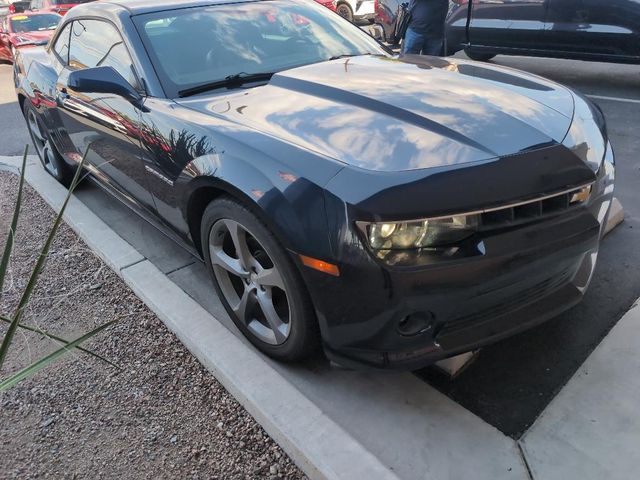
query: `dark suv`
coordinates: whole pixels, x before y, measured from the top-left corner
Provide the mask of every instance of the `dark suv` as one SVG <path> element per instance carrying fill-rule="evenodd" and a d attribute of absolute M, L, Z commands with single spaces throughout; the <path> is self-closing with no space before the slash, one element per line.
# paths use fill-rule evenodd
<path fill-rule="evenodd" d="M 493 0 L 452 0 L 446 22 L 446 54 L 450 55 L 463 49 L 472 59 L 487 60 L 498 54 L 540 56 L 626 63 L 640 63 L 640 0 L 535 0 L 511 0 L 497 2 Z M 387 38 L 392 38 L 394 23 L 399 0 L 380 0 L 376 20 L 384 27 Z"/>

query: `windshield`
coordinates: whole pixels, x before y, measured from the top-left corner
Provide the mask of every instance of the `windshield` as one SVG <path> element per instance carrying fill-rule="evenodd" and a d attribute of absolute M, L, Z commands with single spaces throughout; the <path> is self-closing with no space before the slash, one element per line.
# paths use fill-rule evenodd
<path fill-rule="evenodd" d="M 173 97 L 180 91 L 201 85 L 222 80 L 232 75 L 274 72 L 346 55 L 375 54 L 386 54 L 385 50 L 372 38 L 350 23 L 329 10 L 313 2 L 294 2 L 282 0 L 211 6 L 159 12 L 134 18 L 168 96 Z"/>
<path fill-rule="evenodd" d="M 11 31 L 15 33 L 54 30 L 57 26 L 62 17 L 56 14 L 39 14 L 35 15 L 24 15 L 14 16 L 10 18 Z"/>

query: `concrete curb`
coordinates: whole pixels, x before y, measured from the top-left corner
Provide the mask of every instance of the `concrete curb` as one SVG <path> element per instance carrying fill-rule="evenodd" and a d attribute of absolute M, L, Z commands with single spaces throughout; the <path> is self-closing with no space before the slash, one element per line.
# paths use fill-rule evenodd
<path fill-rule="evenodd" d="M 611 232 L 614 228 L 624 221 L 624 211 L 622 206 L 618 199 L 615 196 L 612 201 L 609 214 L 607 224 L 605 225 L 604 236 Z"/>
<path fill-rule="evenodd" d="M 65 212 L 64 219 L 67 224 L 72 227 L 91 249 L 113 270 L 117 272 L 129 265 L 142 261 L 144 257 L 136 250 L 119 236 L 80 201 L 73 197 L 70 201 Z M 34 156 L 29 156 L 27 162 L 26 180 L 55 211 L 59 211 L 68 191 L 56 182 L 41 168 L 32 168 L 39 165 L 39 160 Z M 9 170 L 19 173 L 22 158 L 18 159 L 14 157 L 0 157 L 0 163 L 9 166 Z"/>
<path fill-rule="evenodd" d="M 128 243 L 120 237 L 76 198 L 70 201 L 64 216 L 65 220 L 100 258 L 105 261 L 205 366 L 262 426 L 308 476 L 313 479 L 398 479 L 395 474 L 294 387 L 259 353 L 248 347 L 186 294 Z M 28 160 L 26 179 L 55 211 L 59 211 L 67 191 L 40 168 L 33 168 L 36 161 L 33 157 Z M 14 157 L 0 157 L 0 166 L 3 162 L 12 172 L 19 168 L 21 160 Z"/>

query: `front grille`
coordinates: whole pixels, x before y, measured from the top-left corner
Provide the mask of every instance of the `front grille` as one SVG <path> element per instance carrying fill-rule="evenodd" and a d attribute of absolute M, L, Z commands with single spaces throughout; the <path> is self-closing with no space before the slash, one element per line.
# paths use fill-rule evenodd
<path fill-rule="evenodd" d="M 464 329 L 479 323 L 496 318 L 542 299 L 566 284 L 570 279 L 571 269 L 567 269 L 552 277 L 544 280 L 516 293 L 506 297 L 496 304 L 453 319 L 445 324 L 441 329 L 439 334 L 446 334 Z"/>
<path fill-rule="evenodd" d="M 561 213 L 572 207 L 580 205 L 588 200 L 592 185 L 588 185 L 572 190 L 534 200 L 513 205 L 484 211 L 480 216 L 481 228 L 485 229 L 511 225 L 530 221 L 550 215 Z"/>

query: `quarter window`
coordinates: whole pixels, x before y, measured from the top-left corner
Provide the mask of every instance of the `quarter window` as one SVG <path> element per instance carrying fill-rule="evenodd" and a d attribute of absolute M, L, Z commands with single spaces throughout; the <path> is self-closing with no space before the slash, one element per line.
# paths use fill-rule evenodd
<path fill-rule="evenodd" d="M 69 54 L 69 66 L 74 69 L 81 69 L 102 66 L 111 66 L 135 88 L 139 88 L 139 83 L 133 69 L 132 61 L 120 34 L 111 24 L 97 20 L 75 20 L 72 27 Z"/>
<path fill-rule="evenodd" d="M 68 61 L 69 46 L 69 42 L 71 27 L 72 23 L 68 23 L 64 28 L 60 34 L 57 38 L 54 46 L 54 50 L 60 58 L 65 65 Z"/>

